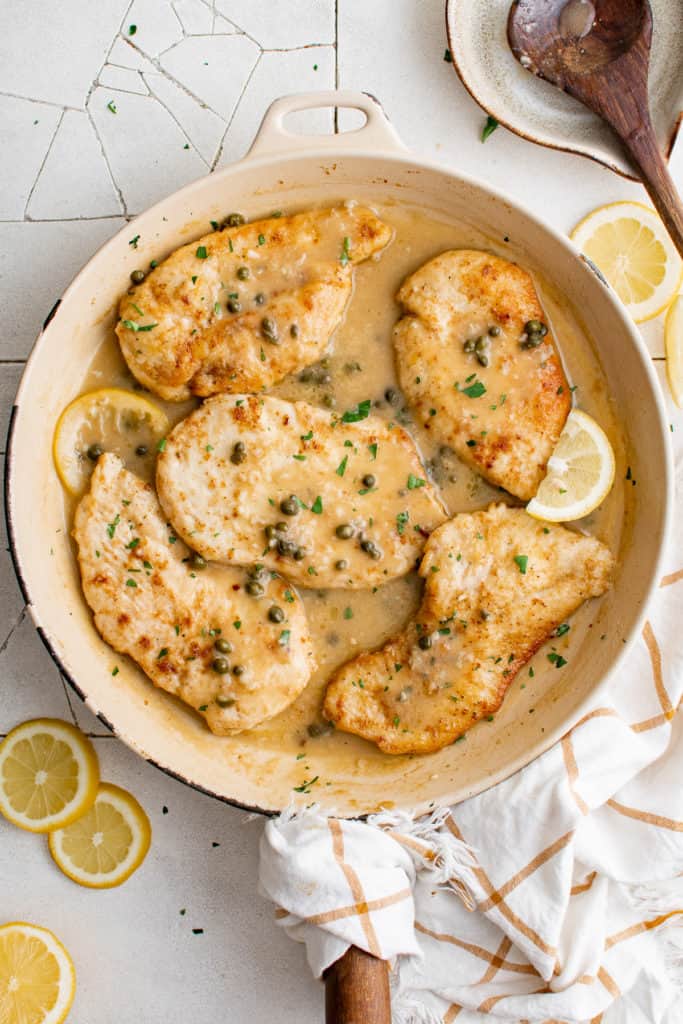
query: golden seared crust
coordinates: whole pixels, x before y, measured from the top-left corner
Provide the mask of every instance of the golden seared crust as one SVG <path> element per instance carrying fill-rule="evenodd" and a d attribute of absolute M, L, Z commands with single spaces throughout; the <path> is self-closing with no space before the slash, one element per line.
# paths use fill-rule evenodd
<path fill-rule="evenodd" d="M 520 344 L 526 322 L 545 318 L 530 274 L 515 264 L 483 251 L 455 250 L 440 254 L 407 278 L 396 296 L 406 312 L 395 328 L 394 340 L 400 383 L 417 418 L 436 439 L 451 446 L 462 459 L 490 481 L 525 501 L 532 499 L 545 473 L 547 462 L 558 439 L 571 406 L 571 395 L 551 331 L 537 348 L 523 349 Z M 475 352 L 464 352 L 464 342 L 482 337 L 487 348 L 488 367 L 480 365 Z M 488 334 L 490 327 L 499 332 L 496 337 Z"/>
<path fill-rule="evenodd" d="M 340 729 L 363 736 L 390 754 L 434 752 L 453 742 L 480 719 L 498 710 L 515 675 L 556 628 L 587 599 L 601 596 L 609 586 L 614 560 L 608 548 L 596 539 L 531 519 L 524 510 L 495 504 L 486 511 L 460 514 L 434 532 L 427 543 L 420 571 L 425 580 L 424 599 L 415 621 L 378 651 L 365 653 L 341 667 L 331 679 L 325 696 L 324 715 Z"/>
<path fill-rule="evenodd" d="M 220 392 L 259 391 L 320 358 L 341 318 L 352 290 L 352 267 L 383 249 L 391 239 L 392 230 L 367 209 L 353 204 L 286 217 L 266 219 L 212 233 L 178 249 L 121 299 L 116 331 L 125 360 L 138 381 L 165 400 L 180 401 L 195 395 L 203 397 Z M 276 343 L 263 333 L 263 319 L 274 322 L 277 333 Z"/>
<path fill-rule="evenodd" d="M 260 578 L 263 594 L 258 600 L 245 593 L 246 571 L 217 565 L 195 570 L 189 559 L 192 554 L 168 524 L 151 487 L 126 470 L 116 455 L 101 455 L 92 477 L 90 491 L 77 506 L 74 529 L 84 594 L 100 635 L 116 650 L 133 658 L 155 685 L 175 695 L 202 713 L 211 731 L 222 736 L 250 728 L 280 712 L 295 699 L 307 683 L 315 663 L 304 607 L 295 590 L 285 581 L 266 572 Z M 215 657 L 226 657 L 231 668 L 242 665 L 244 672 L 219 674 L 211 668 Z M 286 613 L 281 623 L 271 623 L 267 613 L 274 603 Z M 218 641 L 228 641 L 233 651 L 224 654 L 215 648 Z"/>
<path fill-rule="evenodd" d="M 260 561 L 303 587 L 368 588 L 409 572 L 421 555 L 427 535 L 446 518 L 433 486 L 428 481 L 412 438 L 400 427 L 371 414 L 356 422 L 345 423 L 342 416 L 303 402 L 294 403 L 270 397 L 224 395 L 213 397 L 173 429 L 157 464 L 157 493 L 169 519 L 184 539 L 207 558 L 242 565 Z M 352 537 L 340 538 L 335 530 L 344 525 L 352 527 Z M 294 499 L 293 515 L 282 511 L 281 502 Z M 269 540 L 267 532 L 281 522 L 285 528 Z M 379 550 L 379 558 L 361 546 L 369 541 Z M 238 462 L 234 461 L 235 445 L 243 445 Z M 303 550 L 303 558 L 293 557 L 296 548 Z M 375 481 L 367 486 L 368 473 Z"/>

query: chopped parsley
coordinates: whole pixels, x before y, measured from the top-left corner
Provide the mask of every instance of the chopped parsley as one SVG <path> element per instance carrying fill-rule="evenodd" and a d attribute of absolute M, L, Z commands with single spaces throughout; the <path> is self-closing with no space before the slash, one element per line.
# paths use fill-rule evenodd
<path fill-rule="evenodd" d="M 343 612 L 343 616 L 345 620 L 349 620 L 353 618 L 353 611 L 351 607 L 347 606 Z"/>
<path fill-rule="evenodd" d="M 341 462 L 336 470 L 336 474 L 343 478 L 346 470 L 348 459 L 348 455 L 345 455 Z"/>
<path fill-rule="evenodd" d="M 136 548 L 140 543 L 140 538 L 135 536 L 126 546 L 127 550 L 132 550 Z"/>
<path fill-rule="evenodd" d="M 552 652 L 547 655 L 548 660 L 558 669 L 564 666 L 568 663 L 566 659 L 556 652 Z"/>
<path fill-rule="evenodd" d="M 117 110 L 115 102 L 111 99 L 107 104 L 107 108 L 112 114 L 116 114 Z"/>
<path fill-rule="evenodd" d="M 300 439 L 303 441 L 308 441 L 312 439 L 313 437 L 313 431 L 311 430 L 310 429 L 308 433 L 304 435 L 300 435 Z"/>
<path fill-rule="evenodd" d="M 396 516 L 396 525 L 397 531 L 400 536 L 403 535 L 407 524 L 409 520 L 409 511 L 401 511 Z"/>
<path fill-rule="evenodd" d="M 424 479 L 417 477 L 411 473 L 407 479 L 407 488 L 410 490 L 418 489 L 426 485 L 426 481 Z"/>
<path fill-rule="evenodd" d="M 278 642 L 280 646 L 288 646 L 289 644 L 291 634 L 291 630 L 285 629 L 281 631 Z"/>
<path fill-rule="evenodd" d="M 107 533 L 110 539 L 113 539 L 117 527 L 120 522 L 120 516 L 121 515 L 117 514 L 112 522 L 107 525 Z"/>
<path fill-rule="evenodd" d="M 137 25 L 135 24 L 131 24 L 128 28 L 128 34 L 129 36 L 133 36 L 136 34 L 137 30 Z"/>
<path fill-rule="evenodd" d="M 471 448 L 471 447 L 475 447 L 477 443 L 475 439 L 471 439 L 466 442 L 467 446 Z"/>
<path fill-rule="evenodd" d="M 527 571 L 528 559 L 528 555 L 514 555 L 514 561 L 517 565 L 521 574 L 524 575 Z"/>
<path fill-rule="evenodd" d="M 372 461 L 375 461 L 377 456 L 378 445 L 377 443 L 373 443 L 367 446 L 369 450 L 371 455 Z"/>
<path fill-rule="evenodd" d="M 308 781 L 304 781 L 300 786 L 294 787 L 294 791 L 300 793 L 306 794 L 310 793 L 310 789 L 315 783 L 319 781 L 319 776 L 315 776 L 315 777 Z"/>
<path fill-rule="evenodd" d="M 287 589 L 284 592 L 284 598 L 287 603 L 294 603 L 295 599 L 293 594 L 291 590 Z"/>
<path fill-rule="evenodd" d="M 162 452 L 166 449 L 167 440 L 165 437 L 161 439 L 160 440 L 157 445 L 157 450 L 158 452 Z"/>
<path fill-rule="evenodd" d="M 563 623 L 557 627 L 554 634 L 556 637 L 560 637 L 568 633 L 571 627 L 568 623 Z"/>
<path fill-rule="evenodd" d="M 455 388 L 463 394 L 473 399 L 481 397 L 485 394 L 487 389 L 482 381 L 476 380 L 464 388 L 460 388 L 458 383 L 454 384 Z"/>
<path fill-rule="evenodd" d="M 323 510 L 323 506 L 322 499 L 320 495 L 318 495 L 315 500 L 310 509 L 313 513 L 317 514 L 321 514 Z"/>
<path fill-rule="evenodd" d="M 129 578 L 126 582 L 125 586 L 133 588 L 137 588 L 137 583 L 134 579 Z"/>
<path fill-rule="evenodd" d="M 481 133 L 481 142 L 484 143 L 496 129 L 499 125 L 498 120 L 489 114 L 485 123 Z"/>
<path fill-rule="evenodd" d="M 371 407 L 371 400 L 367 399 L 360 402 L 353 408 L 345 411 L 341 418 L 343 423 L 354 423 L 365 419 L 369 416 Z"/>
<path fill-rule="evenodd" d="M 258 239 L 258 245 L 260 246 L 264 245 L 266 240 L 264 235 L 263 234 L 259 234 Z"/>
<path fill-rule="evenodd" d="M 348 263 L 350 258 L 350 241 L 349 237 L 344 237 L 341 251 L 339 259 L 341 265 L 345 267 Z"/>
<path fill-rule="evenodd" d="M 157 656 L 157 660 L 159 660 L 167 656 L 169 652 L 169 648 L 163 647 L 159 652 Z"/>
<path fill-rule="evenodd" d="M 291 457 L 294 459 L 298 461 L 306 461 L 306 455 L 300 454 L 295 454 Z"/>
<path fill-rule="evenodd" d="M 208 252 L 206 247 L 202 245 L 198 247 L 195 254 L 198 259 L 206 259 L 208 256 Z"/>
<path fill-rule="evenodd" d="M 145 325 L 141 325 L 129 319 L 122 320 L 122 325 L 135 333 L 142 332 L 148 332 L 155 328 L 159 324 L 155 323 Z"/>
<path fill-rule="evenodd" d="M 233 622 L 233 625 L 236 630 L 240 630 L 242 625 L 241 620 L 238 619 Z"/>
<path fill-rule="evenodd" d="M 452 63 L 453 61 L 452 55 L 450 49 L 445 49 L 444 54 L 443 60 L 448 63 Z"/>
<path fill-rule="evenodd" d="M 138 242 L 140 238 L 139 234 L 136 235 L 127 243 L 135 249 L 137 249 Z"/>
<path fill-rule="evenodd" d="M 115 666 L 112 671 L 110 675 L 115 676 L 119 674 L 119 670 L 118 666 Z"/>

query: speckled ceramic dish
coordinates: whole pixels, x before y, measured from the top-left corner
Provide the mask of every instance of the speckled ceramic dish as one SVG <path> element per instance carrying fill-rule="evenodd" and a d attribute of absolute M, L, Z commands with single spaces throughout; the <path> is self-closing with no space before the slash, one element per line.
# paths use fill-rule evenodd
<path fill-rule="evenodd" d="M 590 157 L 629 178 L 640 178 L 625 152 L 619 140 L 601 120 L 577 101 L 522 68 L 511 52 L 507 38 L 507 20 L 512 0 L 446 0 L 446 22 L 450 49 L 454 66 L 467 89 L 485 111 L 515 133 L 536 143 Z M 654 28 L 649 81 L 651 115 L 661 148 L 666 154 L 670 153 L 677 135 L 683 108 L 683 0 L 651 0 Z"/>
<path fill-rule="evenodd" d="M 184 188 L 130 222 L 91 259 L 51 311 L 29 359 L 13 409 L 6 461 L 7 512 L 11 547 L 24 596 L 40 636 L 67 679 L 115 734 L 149 761 L 182 780 L 221 799 L 264 812 L 280 811 L 295 797 L 301 804 L 317 799 L 325 809 L 350 817 L 386 807 L 427 808 L 455 803 L 507 777 L 547 749 L 577 722 L 599 691 L 613 681 L 643 623 L 646 606 L 661 576 L 660 562 L 674 500 L 668 425 L 652 363 L 623 306 L 568 240 L 492 188 L 411 154 L 400 142 L 377 101 L 362 93 L 333 92 L 283 98 L 271 107 L 247 158 Z M 444 221 L 471 224 L 495 245 L 504 242 L 506 255 L 534 272 L 540 267 L 573 310 L 580 310 L 623 426 L 628 462 L 639 485 L 633 491 L 614 586 L 593 610 L 592 627 L 572 640 L 571 661 L 564 671 L 513 689 L 493 722 L 468 734 L 468 741 L 419 757 L 376 755 L 368 746 L 361 757 L 354 737 L 345 737 L 341 753 L 322 742 L 306 753 L 306 777 L 322 780 L 312 797 L 302 790 L 301 762 L 255 730 L 227 737 L 212 735 L 196 713 L 153 686 L 134 663 L 117 656 L 114 679 L 112 651 L 95 631 L 68 539 L 62 490 L 52 460 L 52 435 L 60 411 L 81 389 L 86 367 L 115 324 L 118 298 L 127 289 L 130 273 L 146 260 L 161 259 L 235 207 L 249 217 L 279 208 L 297 209 L 344 198 L 415 205 Z M 338 135 L 307 137 L 290 133 L 284 119 L 299 109 L 336 106 L 360 109 L 367 119 L 362 129 Z M 128 242 L 139 235 L 137 251 Z"/>

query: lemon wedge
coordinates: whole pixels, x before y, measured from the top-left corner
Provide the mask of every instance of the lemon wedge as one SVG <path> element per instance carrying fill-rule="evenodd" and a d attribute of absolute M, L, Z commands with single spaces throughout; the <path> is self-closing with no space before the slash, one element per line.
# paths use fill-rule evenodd
<path fill-rule="evenodd" d="M 0 745 L 0 813 L 17 826 L 32 832 L 44 832 L 67 825 L 86 812 L 95 800 L 99 781 L 98 760 L 92 744 L 78 729 L 66 722 L 54 719 L 37 719 L 26 722 L 12 730 Z"/>
<path fill-rule="evenodd" d="M 616 202 L 598 208 L 583 219 L 572 231 L 571 238 L 578 248 L 597 266 L 624 304 L 635 321 L 639 323 L 657 316 L 669 305 L 681 282 L 682 263 L 679 255 L 660 219 L 653 209 L 637 202 Z"/>
<path fill-rule="evenodd" d="M 665 323 L 665 343 L 667 376 L 673 400 L 678 408 L 683 408 L 683 295 L 678 295 L 673 301 L 668 311 Z"/>
<path fill-rule="evenodd" d="M 162 409 L 146 397 L 121 388 L 104 388 L 83 394 L 68 405 L 61 414 L 56 426 L 53 441 L 53 457 L 58 474 L 65 488 L 73 495 L 78 496 L 87 489 L 90 475 L 100 453 L 105 450 L 119 455 L 128 468 L 144 476 L 144 469 L 159 442 L 169 430 L 169 421 Z"/>
<path fill-rule="evenodd" d="M 594 419 L 580 410 L 571 410 L 555 449 L 548 462 L 547 475 L 541 483 L 537 493 L 527 506 L 527 512 L 535 518 L 553 522 L 573 521 L 589 514 L 605 499 L 612 487 L 615 475 L 615 459 L 612 447 L 604 431 Z"/>
<path fill-rule="evenodd" d="M 130 793 L 112 784 L 101 783 L 95 802 L 87 813 L 66 827 L 52 832 L 48 838 L 50 853 L 61 870 L 71 879 L 81 885 L 92 888 L 109 888 L 120 885 L 140 866 L 148 851 L 151 840 L 151 826 L 144 810 Z"/>
<path fill-rule="evenodd" d="M 50 930 L 23 922 L 13 922 L 0 926 L 0 1020 L 5 1024 L 60 1024 L 65 1020 L 74 998 L 76 983 L 73 963 L 65 948 Z"/>

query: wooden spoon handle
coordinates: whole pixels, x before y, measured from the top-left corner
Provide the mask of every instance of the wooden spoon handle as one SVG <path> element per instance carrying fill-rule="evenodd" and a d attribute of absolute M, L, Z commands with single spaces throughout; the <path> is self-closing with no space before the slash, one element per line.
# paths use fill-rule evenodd
<path fill-rule="evenodd" d="M 679 252 L 683 257 L 683 204 L 660 149 L 652 126 L 649 120 L 631 135 L 622 136 L 622 140 L 640 170 L 643 182 L 671 238 Z"/>
<path fill-rule="evenodd" d="M 324 976 L 326 993 L 326 1024 L 391 1024 L 391 1008 L 388 963 L 352 945 L 347 952 L 326 971 Z"/>

